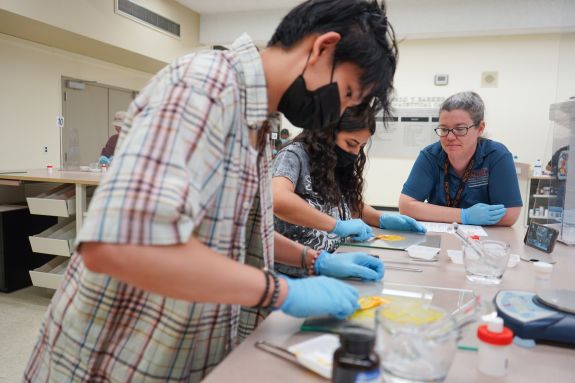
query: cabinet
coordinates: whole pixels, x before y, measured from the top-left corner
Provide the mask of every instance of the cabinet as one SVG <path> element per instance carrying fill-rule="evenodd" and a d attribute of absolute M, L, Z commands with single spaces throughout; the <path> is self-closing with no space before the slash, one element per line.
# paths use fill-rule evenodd
<path fill-rule="evenodd" d="M 528 183 L 528 202 L 526 218 L 526 225 L 532 222 L 540 223 L 544 224 L 561 222 L 562 211 L 561 206 L 562 201 L 558 200 L 557 192 L 558 188 L 557 181 L 554 176 L 541 175 L 543 176 L 530 176 Z"/>
<path fill-rule="evenodd" d="M 28 237 L 33 251 L 39 253 L 43 253 L 67 257 L 69 257 L 73 251 L 74 242 L 76 237 L 76 223 L 73 216 L 69 219 L 63 220 L 45 230 L 38 234 Z"/>
<path fill-rule="evenodd" d="M 36 196 L 27 198 L 27 201 L 31 214 L 46 215 L 62 217 L 69 217 L 75 214 L 75 193 L 74 186 L 63 184 L 47 192 L 42 193 Z"/>
<path fill-rule="evenodd" d="M 56 223 L 58 218 L 54 217 L 31 215 L 27 207 L 19 205 L 0 205 L 0 291 L 7 292 L 13 291 L 31 285 L 31 279 L 29 270 L 40 266 L 54 257 L 43 254 L 33 253 L 28 242 L 28 236 L 42 231 Z"/>
<path fill-rule="evenodd" d="M 63 277 L 70 257 L 74 249 L 74 244 L 76 236 L 82 225 L 83 217 L 87 204 L 102 174 L 96 173 L 66 171 L 53 171 L 49 173 L 45 170 L 30 170 L 17 174 L 1 174 L 0 179 L 18 180 L 25 182 L 43 182 L 58 183 L 58 186 L 40 194 L 26 198 L 31 214 L 44 216 L 59 217 L 57 223 L 34 235 L 29 235 L 29 241 L 33 251 L 37 253 L 48 254 L 57 256 L 48 262 L 29 271 L 33 285 L 47 288 L 56 289 Z"/>
<path fill-rule="evenodd" d="M 30 271 L 30 277 L 34 286 L 56 289 L 64 273 L 73 249 L 73 242 L 75 238 L 75 194 L 74 185 L 63 184 L 53 189 L 33 197 L 28 197 L 27 202 L 31 213 L 37 215 L 54 216 L 66 218 L 42 232 L 29 238 L 32 249 L 35 253 L 45 253 L 59 256 L 41 266 Z"/>

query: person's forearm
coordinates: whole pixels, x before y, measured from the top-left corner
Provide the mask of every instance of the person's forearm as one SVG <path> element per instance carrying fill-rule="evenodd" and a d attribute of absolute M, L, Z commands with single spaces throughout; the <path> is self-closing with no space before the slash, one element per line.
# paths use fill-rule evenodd
<path fill-rule="evenodd" d="M 381 212 L 375 209 L 371 206 L 367 204 L 364 204 L 363 209 L 362 220 L 368 224 L 368 225 L 376 227 L 379 227 L 379 219 L 382 214 Z"/>
<path fill-rule="evenodd" d="M 280 194 L 274 195 L 274 214 L 281 219 L 295 225 L 322 230 L 328 232 L 334 229 L 336 223 L 336 219 L 318 210 L 309 204 L 295 193 L 286 192 Z"/>
<path fill-rule="evenodd" d="M 105 274 L 150 292 L 177 299 L 195 302 L 206 302 L 252 306 L 258 302 L 264 291 L 266 282 L 263 272 L 253 267 L 244 265 L 218 254 L 196 239 L 192 237 L 186 244 L 167 246 L 150 246 L 120 245 L 91 242 L 83 243 L 80 252 L 88 269 L 94 272 Z M 287 294 L 287 284 L 280 279 L 281 291 L 276 307 L 280 306 Z"/>
<path fill-rule="evenodd" d="M 399 205 L 400 213 L 411 217 L 420 221 L 443 222 L 449 223 L 456 222 L 461 223 L 461 209 L 442 206 L 427 203 L 419 201 L 401 194 Z"/>
<path fill-rule="evenodd" d="M 281 234 L 276 232 L 274 245 L 275 251 L 275 261 L 284 264 L 299 267 L 301 266 L 301 258 L 304 247 L 303 245 L 291 240 Z M 315 249 L 307 248 L 304 260 L 308 270 L 316 253 Z"/>
<path fill-rule="evenodd" d="M 500 226 L 510 226 L 514 225 L 517 220 L 519 216 L 521 211 L 521 207 L 508 207 L 505 216 L 495 225 Z"/>
<path fill-rule="evenodd" d="M 275 260 L 280 263 L 293 266 L 300 266 L 300 258 L 304 247 L 303 245 L 291 240 L 277 232 L 275 232 L 274 240 L 274 244 Z"/>

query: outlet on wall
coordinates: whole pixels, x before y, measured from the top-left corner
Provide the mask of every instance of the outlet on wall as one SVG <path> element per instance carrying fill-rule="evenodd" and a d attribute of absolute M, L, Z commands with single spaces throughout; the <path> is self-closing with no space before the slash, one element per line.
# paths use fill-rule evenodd
<path fill-rule="evenodd" d="M 43 147 L 43 153 L 48 153 L 48 146 L 46 145 L 44 146 Z"/>

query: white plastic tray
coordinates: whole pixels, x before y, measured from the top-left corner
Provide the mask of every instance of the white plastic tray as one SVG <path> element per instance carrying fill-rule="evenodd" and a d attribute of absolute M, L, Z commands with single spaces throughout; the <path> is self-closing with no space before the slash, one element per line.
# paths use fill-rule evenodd
<path fill-rule="evenodd" d="M 336 349 L 340 346 L 339 337 L 331 334 L 325 334 L 291 346 L 287 349 L 296 355 L 298 361 L 307 368 L 328 379 L 331 379 L 333 355 Z"/>

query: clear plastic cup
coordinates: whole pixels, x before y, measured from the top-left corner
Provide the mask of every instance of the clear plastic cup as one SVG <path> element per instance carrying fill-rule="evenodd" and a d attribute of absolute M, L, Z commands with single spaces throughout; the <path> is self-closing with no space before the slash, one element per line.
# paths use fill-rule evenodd
<path fill-rule="evenodd" d="M 381 359 L 381 369 L 385 382 L 397 383 L 416 382 L 441 382 L 445 380 L 457 349 L 457 340 L 459 333 L 454 318 L 441 308 L 416 304 L 411 305 L 391 303 L 378 310 L 376 317 L 376 324 L 377 334 L 376 349 Z"/>
<path fill-rule="evenodd" d="M 463 261 L 467 279 L 472 282 L 477 283 L 495 285 L 500 283 L 508 263 L 510 252 L 510 248 L 509 244 L 503 242 L 491 240 L 486 240 L 482 241 L 474 241 L 475 246 L 463 245 Z"/>

